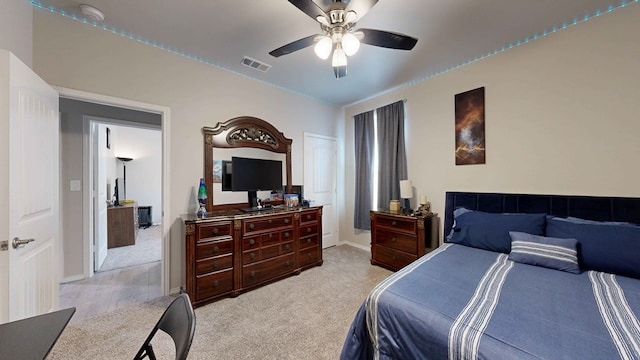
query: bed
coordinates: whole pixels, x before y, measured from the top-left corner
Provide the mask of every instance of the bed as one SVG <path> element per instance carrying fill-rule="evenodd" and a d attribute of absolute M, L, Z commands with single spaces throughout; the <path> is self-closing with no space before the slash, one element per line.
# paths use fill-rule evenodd
<path fill-rule="evenodd" d="M 444 224 L 446 240 L 444 245 L 390 276 L 373 289 L 356 314 L 342 349 L 341 359 L 640 359 L 640 224 L 640 198 L 630 198 L 454 192 L 447 192 Z"/>

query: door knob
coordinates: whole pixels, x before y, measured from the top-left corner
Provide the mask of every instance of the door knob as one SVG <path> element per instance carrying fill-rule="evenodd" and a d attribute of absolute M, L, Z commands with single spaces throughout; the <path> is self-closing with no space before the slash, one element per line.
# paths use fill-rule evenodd
<path fill-rule="evenodd" d="M 12 242 L 12 245 L 14 249 L 16 249 L 29 243 L 35 241 L 35 239 L 20 239 L 17 237 L 15 237 Z"/>

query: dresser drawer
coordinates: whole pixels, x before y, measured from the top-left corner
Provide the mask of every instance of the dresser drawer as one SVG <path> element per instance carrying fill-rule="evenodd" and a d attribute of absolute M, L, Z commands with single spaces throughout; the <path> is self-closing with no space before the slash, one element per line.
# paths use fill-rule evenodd
<path fill-rule="evenodd" d="M 305 237 L 309 235 L 319 234 L 318 233 L 318 227 L 317 223 L 313 223 L 315 224 L 304 225 L 300 227 L 300 237 Z"/>
<path fill-rule="evenodd" d="M 288 255 L 284 255 L 252 264 L 243 266 L 243 287 L 248 287 L 262 283 L 279 277 L 293 272 L 295 268 L 295 254 L 290 254 Z"/>
<path fill-rule="evenodd" d="M 320 235 L 316 234 L 315 235 L 309 236 L 302 238 L 301 236 L 300 241 L 300 248 L 301 250 L 309 247 L 318 247 L 319 243 L 319 236 Z"/>
<path fill-rule="evenodd" d="M 394 217 L 381 215 L 377 215 L 377 219 L 378 227 L 382 227 L 390 229 L 393 231 L 398 231 L 416 234 L 416 223 L 415 219 L 410 218 Z"/>
<path fill-rule="evenodd" d="M 391 268 L 395 270 L 402 268 L 417 259 L 417 255 L 413 255 L 402 252 L 385 246 L 379 245 L 375 245 L 375 261 L 386 265 Z"/>
<path fill-rule="evenodd" d="M 242 261 L 243 265 L 249 264 L 281 255 L 287 254 L 293 252 L 293 241 L 285 243 L 262 247 L 246 251 L 243 252 L 243 256 Z"/>
<path fill-rule="evenodd" d="M 300 216 L 300 220 L 301 224 L 309 223 L 310 222 L 317 222 L 318 220 L 319 212 L 315 210 L 311 211 L 305 211 L 301 212 Z"/>
<path fill-rule="evenodd" d="M 227 269 L 232 267 L 233 257 L 232 253 L 227 255 L 224 255 L 205 259 L 196 261 L 196 275 L 201 275 L 222 270 Z"/>
<path fill-rule="evenodd" d="M 293 214 L 285 214 L 287 215 L 274 216 L 262 217 L 258 218 L 246 219 L 242 221 L 242 235 L 250 235 L 271 230 L 277 230 L 283 228 L 292 227 L 293 221 Z"/>
<path fill-rule="evenodd" d="M 394 232 L 383 230 L 375 230 L 376 242 L 378 244 L 403 251 L 408 253 L 417 255 L 417 236 L 398 232 Z"/>
<path fill-rule="evenodd" d="M 207 299 L 215 296 L 224 294 L 232 291 L 233 287 L 233 270 L 231 269 L 225 270 L 196 277 L 196 301 Z"/>
<path fill-rule="evenodd" d="M 198 225 L 198 239 L 205 240 L 209 238 L 213 238 L 223 236 L 233 236 L 232 230 L 233 232 L 232 221 L 226 221 L 224 222 L 207 223 Z"/>
<path fill-rule="evenodd" d="M 319 247 L 312 247 L 301 250 L 299 253 L 299 267 L 305 267 L 311 265 L 315 265 L 319 261 L 320 257 L 320 251 Z"/>
<path fill-rule="evenodd" d="M 199 260 L 211 257 L 227 254 L 231 254 L 233 251 L 233 238 L 227 237 L 220 240 L 208 241 L 201 241 L 197 243 L 196 248 L 196 260 Z"/>

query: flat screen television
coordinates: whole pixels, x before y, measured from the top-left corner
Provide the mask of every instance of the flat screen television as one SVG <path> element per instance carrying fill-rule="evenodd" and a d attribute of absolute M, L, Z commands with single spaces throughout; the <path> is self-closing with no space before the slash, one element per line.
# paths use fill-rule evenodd
<path fill-rule="evenodd" d="M 232 191 L 247 191 L 248 195 L 249 205 L 254 209 L 257 205 L 257 191 L 269 191 L 282 188 L 282 161 L 274 160 L 248 158 L 236 157 L 232 157 L 232 172 L 231 185 Z"/>

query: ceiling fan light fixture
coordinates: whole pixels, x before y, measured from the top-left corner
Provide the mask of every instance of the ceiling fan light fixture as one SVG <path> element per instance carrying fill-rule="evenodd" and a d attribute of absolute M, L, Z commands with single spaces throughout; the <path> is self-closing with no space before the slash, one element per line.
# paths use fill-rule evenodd
<path fill-rule="evenodd" d="M 327 36 L 323 36 L 316 44 L 314 48 L 314 50 L 316 54 L 320 59 L 324 60 L 328 59 L 329 56 L 333 47 L 333 44 L 331 38 Z"/>
<path fill-rule="evenodd" d="M 357 15 L 355 11 L 352 10 L 347 12 L 344 18 L 344 23 L 352 23 L 356 21 L 357 17 Z"/>
<path fill-rule="evenodd" d="M 345 53 L 345 52 L 340 45 L 340 43 L 338 43 L 333 53 L 332 64 L 333 67 L 346 67 L 347 65 L 347 57 Z"/>
<path fill-rule="evenodd" d="M 342 38 L 341 42 L 341 46 L 344 50 L 345 54 L 348 56 L 352 56 L 356 54 L 360 46 L 360 42 L 358 38 L 353 34 L 351 33 L 346 33 Z"/>

